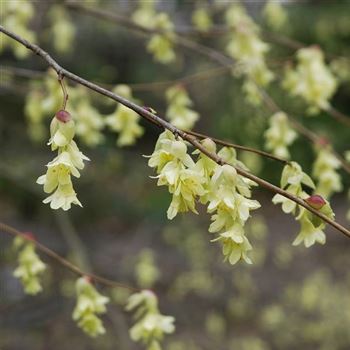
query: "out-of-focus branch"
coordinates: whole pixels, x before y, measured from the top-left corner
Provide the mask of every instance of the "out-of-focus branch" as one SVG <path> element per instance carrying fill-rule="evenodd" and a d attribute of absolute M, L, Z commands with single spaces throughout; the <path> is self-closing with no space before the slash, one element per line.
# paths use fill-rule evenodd
<path fill-rule="evenodd" d="M 258 149 L 253 148 L 245 146 L 239 145 L 226 141 L 212 137 L 210 137 L 207 135 L 203 134 L 193 131 L 184 131 L 187 133 L 201 139 L 209 138 L 215 142 L 215 143 L 223 146 L 230 147 L 240 150 L 249 152 L 253 153 L 281 162 L 285 164 L 289 163 L 289 161 L 285 159 L 271 154 Z"/>
<path fill-rule="evenodd" d="M 59 77 L 65 77 L 98 93 L 114 100 L 133 110 L 145 119 L 161 128 L 169 130 L 169 131 L 187 141 L 204 154 L 220 165 L 228 164 L 216 154 L 208 151 L 195 137 L 177 128 L 173 125 L 152 112 L 147 108 L 142 107 L 131 101 L 86 80 L 65 69 L 56 62 L 48 53 L 38 46 L 29 42 L 20 36 L 13 32 L 8 30 L 0 25 L 0 31 L 9 37 L 25 46 L 28 49 L 32 51 L 46 61 L 48 65 L 54 69 Z M 238 174 L 253 181 L 272 192 L 277 193 L 291 200 L 309 211 L 345 235 L 350 238 L 350 231 L 340 224 L 320 212 L 309 205 L 302 199 L 236 166 L 233 166 L 236 170 Z"/>
<path fill-rule="evenodd" d="M 187 85 L 203 80 L 208 79 L 219 76 L 226 72 L 229 68 L 220 66 L 201 71 L 182 77 L 176 79 L 143 83 L 118 83 L 127 85 L 131 87 L 133 91 L 144 91 L 163 90 L 165 87 L 178 84 L 183 85 Z M 15 76 L 32 79 L 40 79 L 46 76 L 46 71 L 41 71 L 26 69 L 10 66 L 2 66 L 0 69 L 0 74 L 7 74 L 10 76 Z M 109 87 L 111 88 L 116 85 L 102 83 L 100 84 L 107 88 Z"/>
<path fill-rule="evenodd" d="M 21 237 L 26 240 L 32 242 L 38 249 L 70 270 L 75 273 L 81 276 L 87 276 L 92 280 L 100 283 L 110 287 L 115 287 L 127 289 L 133 291 L 139 291 L 140 289 L 123 284 L 103 277 L 98 275 L 81 270 L 80 268 L 58 254 L 52 250 L 36 240 L 32 239 L 27 235 L 8 225 L 4 223 L 0 222 L 0 231 L 2 231 L 12 235 Z"/>

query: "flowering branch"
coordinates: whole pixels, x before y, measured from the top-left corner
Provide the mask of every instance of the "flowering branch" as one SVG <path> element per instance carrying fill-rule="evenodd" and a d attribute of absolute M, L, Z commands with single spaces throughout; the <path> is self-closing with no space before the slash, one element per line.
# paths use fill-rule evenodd
<path fill-rule="evenodd" d="M 135 292 L 140 291 L 140 289 L 119 283 L 114 281 L 92 273 L 86 272 L 82 270 L 77 266 L 72 263 L 55 252 L 41 243 L 31 237 L 27 234 L 25 234 L 10 226 L 4 223 L 0 222 L 0 231 L 2 231 L 31 242 L 41 251 L 61 264 L 73 272 L 81 276 L 90 278 L 90 279 L 110 287 L 115 287 L 127 289 Z"/>
<path fill-rule="evenodd" d="M 73 0 L 67 0 L 64 5 L 69 8 L 94 17 L 104 19 L 129 29 L 143 36 L 148 36 L 157 33 L 162 33 L 162 30 L 156 29 L 146 28 L 134 22 L 127 16 L 123 16 L 80 4 Z M 174 43 L 191 50 L 208 58 L 214 62 L 220 64 L 224 69 L 231 70 L 235 61 L 231 58 L 214 49 L 204 46 L 184 37 L 183 34 L 187 32 L 174 30 L 177 35 L 174 38 Z M 281 109 L 262 87 L 257 85 L 252 81 L 260 94 L 265 105 L 273 112 L 281 112 L 285 113 L 290 121 L 292 126 L 311 142 L 318 145 L 324 139 L 314 132 L 308 129 L 295 118 Z M 334 118 L 338 120 L 342 119 L 343 123 L 348 122 L 348 118 L 332 107 L 327 110 Z M 345 159 L 338 153 L 332 149 L 331 151 L 340 162 L 343 169 L 350 174 L 350 167 Z M 291 39 L 285 38 L 280 42 L 295 49 L 305 47 L 302 43 L 293 42 Z M 218 34 L 226 33 L 231 29 L 226 26 L 220 26 L 214 30 Z"/>
<path fill-rule="evenodd" d="M 209 151 L 192 135 L 184 131 L 177 128 L 157 115 L 153 113 L 147 108 L 142 107 L 114 93 L 84 79 L 65 69 L 58 64 L 48 53 L 38 46 L 29 42 L 18 35 L 8 30 L 0 25 L 0 31 L 9 37 L 20 43 L 33 52 L 45 60 L 56 72 L 58 76 L 65 77 L 94 91 L 100 94 L 110 98 L 133 110 L 145 119 L 161 128 L 166 129 L 190 143 L 201 152 L 220 165 L 227 164 L 216 154 Z M 289 193 L 286 191 L 248 172 L 238 167 L 234 167 L 238 174 L 252 180 L 261 186 L 271 191 L 289 199 L 303 207 L 345 235 L 350 238 L 350 231 L 335 221 L 329 218 L 312 207 L 302 199 Z"/>

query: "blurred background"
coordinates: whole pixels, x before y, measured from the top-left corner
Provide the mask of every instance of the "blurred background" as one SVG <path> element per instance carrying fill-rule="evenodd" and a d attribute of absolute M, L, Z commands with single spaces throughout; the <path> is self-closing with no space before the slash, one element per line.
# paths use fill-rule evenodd
<path fill-rule="evenodd" d="M 49 137 L 49 125 L 52 114 L 39 113 L 37 124 L 28 110 L 30 92 L 36 91 L 47 101 L 50 89 L 45 61 L 31 54 L 26 55 L 7 46 L 1 33 L 0 81 L 0 220 L 21 230 L 34 232 L 39 241 L 86 270 L 126 284 L 154 290 L 159 298 L 161 312 L 176 317 L 176 332 L 165 339 L 164 348 L 170 350 L 224 349 L 233 350 L 301 349 L 343 350 L 350 348 L 350 272 L 350 240 L 328 227 L 326 246 L 315 245 L 309 249 L 291 244 L 299 229 L 293 218 L 271 203 L 272 194 L 260 188 L 254 190 L 254 196 L 262 205 L 247 224 L 247 234 L 253 246 L 252 265 L 224 263 L 220 245 L 209 242 L 212 237 L 207 230 L 210 219 L 203 206 L 199 215 L 183 214 L 170 221 L 166 219 L 166 211 L 171 199 L 168 192 L 148 176 L 155 174 L 143 156 L 152 154 L 159 132 L 156 127 L 141 121 L 145 133 L 133 146 L 120 148 L 116 146 L 116 135 L 110 131 L 98 132 L 97 141 L 92 144 L 83 138 L 77 140 L 80 148 L 91 160 L 74 185 L 84 208 L 74 207 L 68 212 L 54 211 L 42 203 L 44 193 L 36 181 L 53 155 L 46 143 Z M 247 102 L 242 91 L 242 79 L 215 69 L 219 66 L 200 54 L 176 47 L 176 61 L 169 66 L 155 62 L 145 48 L 145 39 L 125 26 L 73 9 L 63 1 L 36 1 L 32 4 L 32 16 L 22 15 L 27 29 L 35 35 L 35 41 L 68 70 L 111 89 L 118 84 L 129 84 L 135 99 L 163 115 L 166 109 L 165 89 L 172 84 L 152 84 L 171 81 L 203 71 L 211 72 L 200 79 L 183 82 L 200 116 L 194 130 L 233 142 L 262 149 L 270 111 L 263 107 L 256 108 Z M 50 258 L 40 255 L 50 268 L 44 279 L 44 292 L 34 297 L 25 295 L 19 281 L 12 276 L 16 263 L 9 235 L 0 233 L 0 349 L 142 349 L 140 345 L 133 343 L 127 334 L 133 319 L 124 310 L 127 291 L 98 286 L 99 290 L 113 298 L 107 313 L 103 318 L 108 333 L 92 341 L 77 328 L 71 317 L 74 304 L 74 275 Z M 288 21 L 280 34 L 308 45 L 318 44 L 332 57 L 350 57 L 350 1 L 284 1 L 283 5 L 288 14 Z M 305 117 L 305 103 L 288 96 L 277 81 L 268 86 L 269 94 L 308 128 L 327 138 L 340 154 L 349 148 L 349 130 L 321 111 L 316 117 Z M 158 1 L 157 9 L 168 13 L 176 27 L 191 27 L 191 14 L 199 6 L 207 7 L 216 25 L 222 25 L 225 7 L 233 2 L 167 1 Z M 255 174 L 278 185 L 282 168 L 281 164 L 239 151 L 238 155 Z M 278 75 L 283 73 L 285 63 L 293 59 L 295 49 L 271 42 L 266 64 Z M 105 1 L 81 2 L 81 4 L 128 18 L 139 5 L 136 1 Z M 290 148 L 291 156 L 310 174 L 315 155 L 312 145 L 300 136 Z M 338 221 L 347 227 L 349 176 L 341 168 L 343 191 L 333 196 L 331 202 Z M 83 88 L 80 94 L 90 102 L 86 114 L 111 114 L 116 106 L 105 98 Z M 345 75 L 331 104 L 349 115 L 350 77 Z M 226 36 L 189 33 L 189 39 L 223 51 Z M 270 30 L 261 14 L 265 1 L 241 2 L 265 32 Z M 2 24 L 8 14 L 0 13 Z M 69 92 L 75 85 L 67 82 Z"/>

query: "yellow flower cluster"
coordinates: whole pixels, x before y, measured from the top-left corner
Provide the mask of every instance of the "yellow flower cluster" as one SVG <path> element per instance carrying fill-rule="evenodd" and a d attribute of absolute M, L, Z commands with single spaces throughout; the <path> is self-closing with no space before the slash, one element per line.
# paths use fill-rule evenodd
<path fill-rule="evenodd" d="M 137 113 L 121 104 L 118 104 L 115 111 L 111 114 L 106 117 L 106 124 L 112 131 L 120 133 L 117 142 L 117 146 L 126 146 L 134 144 L 137 138 L 143 134 L 143 128 L 139 125 L 139 121 L 140 117 Z M 113 90 L 118 94 L 127 99 L 132 100 L 131 90 L 128 86 L 124 85 L 119 85 Z"/>
<path fill-rule="evenodd" d="M 156 295 L 152 292 L 148 290 L 143 290 L 143 291 L 133 294 L 129 297 L 126 309 L 128 311 L 135 311 L 136 322 L 130 330 L 130 336 L 133 341 L 141 342 L 147 346 L 147 350 L 161 350 L 160 343 L 165 334 L 173 333 L 175 329 L 174 323 L 175 319 L 171 316 L 166 316 L 161 314 L 158 307 L 158 301 Z"/>
<path fill-rule="evenodd" d="M 293 245 L 297 245 L 304 243 L 305 247 L 309 247 L 317 242 L 321 244 L 325 244 L 326 237 L 323 231 L 326 225 L 320 218 L 313 214 L 311 212 L 285 197 L 277 193 L 272 200 L 274 204 L 282 204 L 282 210 L 286 213 L 291 213 L 296 216 L 296 220 L 300 223 L 301 229 L 295 240 L 293 241 Z M 334 214 L 328 202 L 325 201 L 321 196 L 317 195 L 310 196 L 303 190 L 302 185 L 305 185 L 315 190 L 315 185 L 309 176 L 303 172 L 299 164 L 292 162 L 284 167 L 281 179 L 281 187 L 290 193 L 306 201 L 310 205 L 331 219 L 334 219 Z M 299 210 L 298 215 L 296 212 L 297 208 Z"/>
<path fill-rule="evenodd" d="M 57 52 L 62 53 L 67 53 L 72 51 L 73 47 L 73 41 L 75 36 L 76 30 L 67 12 L 63 6 L 55 5 L 50 8 L 49 15 L 50 20 L 51 24 L 50 33 L 52 36 L 52 41 L 53 45 Z"/>
<path fill-rule="evenodd" d="M 60 110 L 52 120 L 50 127 L 50 132 L 51 136 L 48 145 L 51 145 L 52 151 L 58 150 L 58 156 L 47 164 L 47 170 L 46 174 L 41 176 L 37 179 L 37 183 L 43 186 L 45 193 L 56 191 L 42 202 L 50 204 L 51 209 L 58 209 L 69 210 L 72 204 L 82 206 L 75 193 L 72 182 L 71 176 L 80 177 L 79 170 L 84 169 L 84 160 L 89 160 L 78 148 L 73 139 L 75 132 L 75 124 L 68 112 Z"/>
<path fill-rule="evenodd" d="M 266 142 L 265 145 L 266 149 L 270 151 L 275 155 L 289 160 L 290 156 L 288 149 L 288 146 L 296 139 L 297 135 L 295 131 L 291 128 L 289 124 L 287 115 L 282 112 L 278 112 L 271 116 L 270 120 L 269 127 L 264 134 Z"/>
<path fill-rule="evenodd" d="M 294 195 L 305 200 L 309 195 L 303 190 L 302 185 L 305 185 L 315 190 L 315 186 L 312 180 L 307 174 L 303 172 L 301 166 L 295 162 L 291 162 L 284 167 L 281 178 L 281 188 Z M 283 212 L 287 213 L 291 213 L 295 214 L 297 204 L 293 201 L 277 193 L 272 200 L 274 204 L 282 204 L 282 208 Z"/>
<path fill-rule="evenodd" d="M 76 283 L 76 287 L 77 303 L 72 316 L 73 320 L 77 322 L 79 327 L 87 334 L 92 337 L 96 337 L 97 336 L 105 333 L 105 329 L 102 322 L 98 316 L 106 312 L 106 307 L 105 305 L 109 302 L 109 298 L 100 294 L 91 283 L 87 277 L 80 277 Z"/>
<path fill-rule="evenodd" d="M 335 92 L 337 87 L 337 82 L 335 77 L 325 63 L 323 53 L 319 47 L 312 46 L 308 48 L 303 48 L 297 51 L 297 64 L 294 69 L 289 65 L 287 66 L 285 76 L 283 83 L 283 87 L 295 96 L 301 97 L 309 106 L 308 112 L 311 114 L 317 114 L 320 110 L 329 108 L 329 101 Z"/>
<path fill-rule="evenodd" d="M 149 166 L 157 169 L 158 186 L 167 185 L 173 198 L 168 210 L 168 218 L 172 219 L 180 212 L 192 211 L 196 213 L 196 201 L 209 205 L 206 210 L 212 214 L 212 223 L 209 228 L 210 232 L 217 233 L 218 237 L 212 241 L 220 241 L 223 246 L 223 254 L 232 265 L 241 260 L 251 263 L 247 254 L 252 248 L 247 238 L 244 234 L 244 225 L 250 215 L 250 211 L 261 207 L 258 202 L 250 199 L 251 195 L 250 186 L 256 184 L 238 175 L 234 167 L 227 164 L 221 166 L 197 150 L 193 153 L 199 155 L 196 163 L 187 153 L 187 147 L 184 141 L 179 138 L 175 139 L 174 135 L 167 130 L 160 135 L 154 151 L 149 160 Z M 244 165 L 236 159 L 235 150 L 224 147 L 219 151 L 218 156 L 228 163 L 246 169 Z M 206 139 L 201 142 L 205 148 L 212 153 L 216 153 L 216 145 L 212 140 Z"/>
<path fill-rule="evenodd" d="M 157 13 L 155 9 L 155 0 L 147 1 L 140 0 L 137 8 L 132 17 L 133 21 L 137 24 L 149 29 L 153 29 L 160 32 L 152 35 L 147 45 L 147 50 L 152 53 L 155 60 L 161 63 L 166 64 L 173 62 L 176 57 L 173 47 L 173 43 L 175 35 L 174 32 L 174 27 L 169 17 L 166 13 Z"/>
<path fill-rule="evenodd" d="M 268 0 L 265 5 L 263 10 L 263 14 L 269 27 L 270 27 L 276 31 L 284 27 L 286 23 L 288 18 L 287 19 L 287 14 L 280 2 L 275 0 Z"/>
<path fill-rule="evenodd" d="M 195 28 L 201 32 L 205 32 L 209 30 L 213 25 L 213 23 L 208 11 L 205 7 L 199 7 L 193 12 L 192 17 L 192 22 L 195 27 Z"/>
<path fill-rule="evenodd" d="M 35 251 L 35 246 L 33 242 L 28 241 L 21 237 L 17 236 L 14 241 L 14 247 L 17 252 L 18 250 L 18 261 L 19 265 L 14 272 L 14 276 L 20 279 L 23 285 L 25 292 L 31 295 L 34 295 L 42 291 L 42 287 L 40 283 L 39 276 L 46 270 L 46 265 L 42 262 L 38 256 Z"/>
<path fill-rule="evenodd" d="M 244 8 L 239 4 L 236 3 L 229 7 L 226 13 L 226 24 L 232 29 L 229 41 L 226 49 L 229 55 L 233 57 L 237 62 L 237 68 L 235 72 L 246 77 L 243 88 L 247 95 L 248 101 L 254 104 L 260 104 L 261 98 L 258 86 L 265 86 L 269 84 L 273 78 L 273 74 L 268 68 L 265 62 L 265 55 L 269 48 L 267 44 L 260 39 L 259 34 L 259 30 L 257 26 L 249 16 Z"/>
<path fill-rule="evenodd" d="M 174 126 L 184 130 L 191 130 L 199 117 L 198 113 L 194 111 L 190 108 L 193 104 L 185 88 L 181 85 L 176 85 L 171 87 L 166 90 L 166 98 L 168 103 L 168 107 L 166 112 L 166 116 Z"/>
<path fill-rule="evenodd" d="M 190 210 L 196 213 L 195 202 L 196 197 L 204 195 L 205 191 L 203 185 L 205 180 L 195 168 L 195 164 L 191 157 L 187 154 L 187 145 L 181 140 L 176 140 L 174 135 L 169 131 L 165 131 L 160 135 L 153 153 L 150 157 L 148 164 L 150 167 L 157 168 L 158 177 L 158 186 L 168 186 L 169 191 L 173 196 L 172 201 L 167 212 L 168 219 L 172 219 L 176 216 L 178 212 L 185 212 Z"/>

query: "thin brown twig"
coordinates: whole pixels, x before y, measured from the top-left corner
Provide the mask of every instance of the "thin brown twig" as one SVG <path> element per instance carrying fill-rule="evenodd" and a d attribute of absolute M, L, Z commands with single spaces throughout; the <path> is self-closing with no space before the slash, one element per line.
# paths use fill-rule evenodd
<path fill-rule="evenodd" d="M 140 291 L 140 289 L 123 284 L 103 277 L 92 273 L 81 270 L 80 268 L 58 254 L 43 244 L 25 234 L 10 226 L 4 223 L 0 222 L 0 231 L 8 233 L 14 236 L 18 236 L 28 241 L 33 243 L 38 249 L 70 270 L 75 273 L 81 276 L 87 276 L 92 280 L 100 283 L 110 287 L 114 287 L 127 289 L 133 291 Z"/>
<path fill-rule="evenodd" d="M 32 51 L 46 61 L 48 65 L 52 67 L 59 76 L 63 76 L 98 93 L 114 100 L 133 110 L 145 119 L 161 128 L 169 130 L 169 131 L 187 141 L 200 151 L 218 164 L 223 165 L 227 163 L 220 158 L 217 154 L 210 152 L 193 136 L 177 128 L 173 125 L 152 112 L 147 108 L 142 107 L 131 101 L 86 80 L 65 69 L 56 62 L 48 53 L 38 46 L 31 43 L 15 33 L 0 25 L 0 31 L 9 37 L 25 46 L 28 49 Z M 233 166 L 236 170 L 238 174 L 253 181 L 272 192 L 277 193 L 293 201 L 311 212 L 340 232 L 350 238 L 350 231 L 342 225 L 323 214 L 309 205 L 302 199 L 254 175 L 238 167 Z"/>
<path fill-rule="evenodd" d="M 228 147 L 231 147 L 236 149 L 253 153 L 281 162 L 285 164 L 291 163 L 286 159 L 282 158 L 281 158 L 267 152 L 261 151 L 261 150 L 249 147 L 236 144 L 212 137 L 193 131 L 184 131 L 187 133 L 201 139 L 209 138 L 217 144 Z"/>

